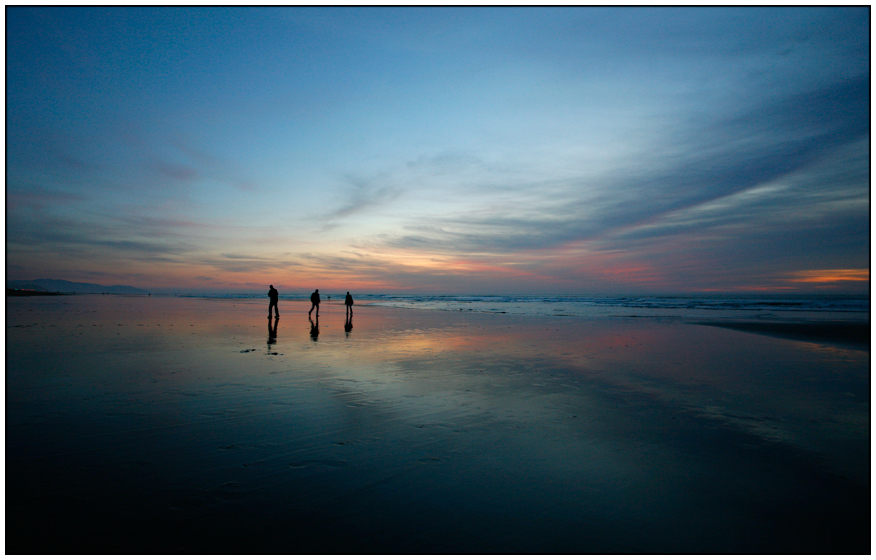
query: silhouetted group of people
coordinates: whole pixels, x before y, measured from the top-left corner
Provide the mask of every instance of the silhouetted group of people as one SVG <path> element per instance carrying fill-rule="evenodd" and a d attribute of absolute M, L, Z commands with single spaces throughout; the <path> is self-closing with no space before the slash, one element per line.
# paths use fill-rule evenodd
<path fill-rule="evenodd" d="M 273 285 L 270 285 L 268 294 L 269 298 L 269 313 L 268 317 L 270 320 L 274 314 L 279 319 L 278 302 L 279 296 L 278 292 Z M 308 313 L 309 317 L 316 309 L 317 317 L 319 314 L 319 308 L 321 300 L 318 289 L 311 294 L 310 298 L 312 305 Z M 349 291 L 347 291 L 345 299 L 346 312 L 350 317 L 352 314 L 352 306 L 354 305 L 354 301 Z"/>
<path fill-rule="evenodd" d="M 276 339 L 276 322 L 279 318 L 278 303 L 279 296 L 278 291 L 271 285 L 268 293 L 269 299 L 269 344 Z M 310 299 L 312 305 L 308 313 L 311 324 L 311 336 L 315 342 L 319 333 L 318 328 L 319 308 L 321 300 L 318 289 L 311 294 Z M 352 329 L 352 307 L 354 304 L 353 296 L 347 291 L 344 304 L 346 308 L 345 319 L 345 331 L 348 335 Z M 316 323 L 311 318 L 314 310 L 316 310 Z M 271 329 L 270 320 L 276 316 L 272 331 Z"/>

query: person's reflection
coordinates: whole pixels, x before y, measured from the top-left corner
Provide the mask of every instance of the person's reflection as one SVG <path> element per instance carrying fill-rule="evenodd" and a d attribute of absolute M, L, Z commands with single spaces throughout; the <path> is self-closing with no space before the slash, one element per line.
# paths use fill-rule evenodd
<path fill-rule="evenodd" d="M 353 327 L 352 322 L 352 314 L 350 314 L 346 317 L 345 326 L 344 324 L 345 333 L 348 338 Z"/>
<path fill-rule="evenodd" d="M 318 338 L 319 332 L 319 327 L 318 323 L 319 319 L 318 313 L 315 324 L 313 320 L 310 316 L 309 319 L 311 326 L 310 335 L 313 341 L 316 342 Z"/>
<path fill-rule="evenodd" d="M 268 340 L 267 338 L 268 352 L 271 348 L 271 344 L 276 344 L 277 332 L 277 327 L 279 319 L 279 316 L 278 316 L 272 320 L 269 316 L 268 325 Z"/>

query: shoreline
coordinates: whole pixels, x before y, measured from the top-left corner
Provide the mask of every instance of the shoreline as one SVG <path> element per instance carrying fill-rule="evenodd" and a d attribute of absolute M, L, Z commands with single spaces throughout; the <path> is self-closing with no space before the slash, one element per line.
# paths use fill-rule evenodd
<path fill-rule="evenodd" d="M 43 291 L 19 289 L 7 288 L 6 295 L 8 297 L 20 297 L 43 296 L 54 296 L 75 295 L 68 292 L 57 292 Z"/>
<path fill-rule="evenodd" d="M 451 309 L 387 305 L 383 302 L 363 299 L 354 304 L 353 310 L 368 309 L 408 312 L 437 312 L 453 314 L 505 317 L 511 322 L 523 317 L 576 321 L 581 320 L 646 320 L 675 321 L 691 324 L 729 329 L 747 333 L 812 343 L 831 344 L 868 351 L 870 347 L 870 331 L 869 312 L 865 321 L 857 317 L 864 312 L 854 313 L 846 312 L 840 313 L 840 318 L 824 318 L 819 315 L 837 315 L 831 312 L 801 312 L 796 316 L 761 316 L 756 310 L 746 311 L 744 316 L 738 317 L 719 316 L 715 318 L 681 314 L 646 314 L 626 311 L 608 315 L 587 315 L 524 313 L 474 309 Z M 7 289 L 7 297 L 17 298 L 21 296 L 35 297 L 44 296 L 55 298 L 59 296 L 94 297 L 116 296 L 120 298 L 191 301 L 220 302 L 257 307 L 263 305 L 267 308 L 267 299 L 254 297 L 232 298 L 195 295 L 145 294 L 126 294 L 39 292 L 16 290 L 14 295 Z M 345 305 L 339 299 L 324 299 L 322 303 L 324 308 L 341 310 Z M 283 306 L 310 305 L 309 299 L 285 299 L 281 297 L 280 302 Z M 713 315 L 721 315 L 723 310 L 715 310 Z M 293 313 L 285 312 L 286 317 L 291 317 Z"/>

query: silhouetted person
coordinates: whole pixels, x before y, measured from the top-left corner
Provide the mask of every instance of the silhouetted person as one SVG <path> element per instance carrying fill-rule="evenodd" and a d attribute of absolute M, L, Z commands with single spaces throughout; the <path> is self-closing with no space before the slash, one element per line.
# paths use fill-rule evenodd
<path fill-rule="evenodd" d="M 352 307 L 354 303 L 353 299 L 350 293 L 348 291 L 346 294 L 345 303 L 347 310 L 350 315 L 352 315 Z"/>
<path fill-rule="evenodd" d="M 276 289 L 270 284 L 270 289 L 268 293 L 270 299 L 269 308 L 269 313 L 268 318 L 270 319 L 272 316 L 272 311 L 276 312 L 276 317 L 279 318 L 279 314 L 277 305 L 278 303 L 278 293 Z"/>
<path fill-rule="evenodd" d="M 268 338 L 267 342 L 268 346 L 268 350 L 270 350 L 270 345 L 276 343 L 277 333 L 277 328 L 279 317 L 278 315 L 273 321 L 273 325 L 269 315 L 268 328 Z"/>
<path fill-rule="evenodd" d="M 313 311 L 315 307 L 317 313 L 317 317 L 319 313 L 320 298 L 319 293 L 317 288 L 310 298 L 312 303 L 312 306 L 308 314 L 309 316 Z"/>
<path fill-rule="evenodd" d="M 318 338 L 319 333 L 318 320 L 318 311 L 317 314 L 317 318 L 316 323 L 311 319 L 309 318 L 311 325 L 310 335 L 313 341 L 316 342 Z"/>

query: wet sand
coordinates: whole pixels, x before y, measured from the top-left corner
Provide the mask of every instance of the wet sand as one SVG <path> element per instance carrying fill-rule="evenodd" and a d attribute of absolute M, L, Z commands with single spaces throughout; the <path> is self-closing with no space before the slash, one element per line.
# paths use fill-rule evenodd
<path fill-rule="evenodd" d="M 869 351 L 870 345 L 870 324 L 865 322 L 836 322 L 832 321 L 782 322 L 778 323 L 768 322 L 733 321 L 714 321 L 710 322 L 701 322 L 700 324 L 720 327 L 802 341 L 829 344 Z"/>
<path fill-rule="evenodd" d="M 631 553 L 870 553 L 869 348 L 860 345 L 860 334 L 815 338 L 778 325 L 782 338 L 745 330 L 660 318 L 595 319 L 478 314 L 356 306 L 350 332 L 345 332 L 343 305 L 325 303 L 317 326 L 308 320 L 309 303 L 281 301 L 275 336 L 266 318 L 267 302 L 95 295 L 6 299 L 6 552 L 12 554 L 139 554 L 467 553 L 474 554 Z"/>

